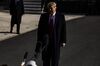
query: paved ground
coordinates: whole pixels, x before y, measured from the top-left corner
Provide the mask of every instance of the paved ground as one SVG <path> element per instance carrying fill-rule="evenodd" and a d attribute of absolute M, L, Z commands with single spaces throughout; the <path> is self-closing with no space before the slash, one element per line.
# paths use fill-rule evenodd
<path fill-rule="evenodd" d="M 67 39 L 69 40 L 68 44 L 66 48 L 62 50 L 61 55 L 62 55 L 61 64 L 60 66 L 100 66 L 100 16 L 87 16 L 79 19 L 73 20 L 67 22 Z"/>
<path fill-rule="evenodd" d="M 67 36 L 68 42 L 66 47 L 65 48 L 61 48 L 61 54 L 60 65 L 58 66 L 100 66 L 99 61 L 100 60 L 99 53 L 99 40 L 100 26 L 99 28 L 100 23 L 97 21 L 100 21 L 99 16 L 89 16 L 85 17 L 78 15 L 65 15 L 66 19 L 67 29 Z M 0 65 L 5 64 L 7 64 L 9 66 L 20 66 L 20 64 L 23 58 L 24 53 L 27 51 L 29 52 L 28 58 L 29 60 L 32 56 L 33 55 L 36 42 L 36 38 L 37 30 L 36 30 L 38 22 L 40 15 L 34 14 L 25 14 L 23 17 L 21 27 L 21 34 L 17 35 L 16 33 L 15 35 L 15 29 L 13 34 L 9 33 L 10 21 L 10 15 L 7 13 L 0 12 L 0 60 Z M 40 58 L 38 60 L 38 66 L 42 66 L 42 62 Z"/>
<path fill-rule="evenodd" d="M 15 32 L 13 34 L 9 33 L 10 29 L 10 22 L 11 16 L 8 14 L 10 13 L 0 12 L 0 41 L 6 39 L 10 38 L 11 37 L 18 35 L 16 33 L 15 35 L 16 31 L 16 27 L 15 29 L 16 26 L 15 24 L 14 31 Z M 20 32 L 21 30 L 21 34 L 22 34 L 29 31 L 36 29 L 37 27 L 40 15 L 41 14 L 25 14 L 24 16 L 23 14 L 21 26 Z M 69 20 L 79 18 L 84 16 L 82 15 L 65 15 L 66 20 Z"/>
<path fill-rule="evenodd" d="M 61 48 L 61 55 L 60 62 L 59 66 L 100 66 L 100 16 L 86 16 L 81 18 L 73 19 L 73 20 L 70 18 L 74 17 L 72 18 L 77 17 L 74 15 L 66 15 L 66 17 L 68 17 L 72 20 L 67 21 L 67 19 L 66 18 L 67 38 L 67 46 L 65 48 Z M 0 21 L 0 32 L 1 30 L 0 37 L 1 38 L 0 45 L 0 65 L 5 64 L 7 64 L 9 66 L 20 66 L 20 64 L 23 58 L 25 51 L 27 51 L 29 52 L 28 59 L 32 57 L 35 48 L 36 42 L 36 38 L 37 30 L 34 28 L 33 27 L 37 25 L 37 20 L 39 20 L 35 17 L 39 17 L 39 15 L 30 15 L 27 14 L 23 16 L 23 20 L 21 28 L 21 34 L 17 35 L 16 34 L 12 34 L 8 33 L 9 29 L 9 20 L 11 18 L 6 16 L 10 14 L 2 13 L 1 12 Z M 42 62 L 40 58 L 39 58 L 38 62 L 38 66 L 42 66 Z M 7 38 L 9 39 L 4 39 L 2 40 L 3 37 Z M 36 22 L 35 23 L 35 19 L 33 18 L 36 18 Z M 27 20 L 30 19 L 31 19 L 31 21 Z M 9 37 L 5 37 L 6 35 Z M 3 19 L 6 18 L 8 18 L 7 19 Z M 31 16 L 35 16 L 33 17 Z M 8 21 L 6 20 L 8 19 Z M 25 23 L 24 21 L 25 19 Z M 1 27 L 2 26 L 4 27 Z M 26 28 L 27 27 L 29 28 Z"/>

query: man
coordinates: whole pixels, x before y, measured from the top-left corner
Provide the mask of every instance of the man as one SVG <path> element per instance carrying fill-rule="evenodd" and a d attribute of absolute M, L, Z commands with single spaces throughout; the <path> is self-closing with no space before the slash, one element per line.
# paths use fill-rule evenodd
<path fill-rule="evenodd" d="M 18 35 L 20 32 L 20 25 L 22 16 L 24 13 L 24 9 L 23 0 L 10 0 L 10 10 L 11 18 L 11 22 L 10 33 L 12 33 L 14 25 L 16 24 L 17 26 L 17 28 L 16 31 Z"/>
<path fill-rule="evenodd" d="M 60 55 L 60 47 L 62 46 L 64 47 L 66 43 L 66 25 L 64 15 L 60 14 L 61 13 L 56 12 L 57 7 L 55 2 L 50 2 L 50 4 L 49 2 L 47 6 L 48 8 L 48 13 L 46 13 L 42 14 L 39 21 L 38 30 L 37 39 L 37 43 L 35 51 L 36 52 L 35 57 L 37 57 L 38 53 L 41 52 L 42 49 L 42 54 L 43 66 L 58 66 L 59 59 Z"/>

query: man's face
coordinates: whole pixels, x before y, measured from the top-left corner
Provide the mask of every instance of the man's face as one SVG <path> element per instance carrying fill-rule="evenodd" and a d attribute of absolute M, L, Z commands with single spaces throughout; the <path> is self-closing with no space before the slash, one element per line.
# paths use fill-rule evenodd
<path fill-rule="evenodd" d="M 50 13 L 52 13 L 56 12 L 56 7 L 57 9 L 56 4 L 52 5 L 49 9 Z"/>

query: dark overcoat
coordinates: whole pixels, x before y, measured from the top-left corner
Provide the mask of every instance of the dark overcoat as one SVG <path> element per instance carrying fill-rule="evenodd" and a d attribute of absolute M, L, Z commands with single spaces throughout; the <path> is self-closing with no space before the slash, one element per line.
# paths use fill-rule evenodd
<path fill-rule="evenodd" d="M 40 51 L 40 47 L 42 47 L 42 59 L 45 60 L 49 59 L 51 55 L 52 57 L 52 59 L 57 60 L 59 60 L 60 52 L 60 47 L 62 43 L 66 43 L 66 25 L 64 15 L 60 14 L 61 13 L 56 13 L 55 16 L 54 33 L 53 31 L 52 39 L 50 38 L 51 36 L 49 34 L 49 30 L 48 32 L 49 28 L 49 13 L 45 13 L 41 15 L 38 27 L 38 28 L 37 43 L 35 51 L 38 52 Z"/>
<path fill-rule="evenodd" d="M 9 8 L 10 10 L 10 14 L 13 15 L 23 15 L 24 13 L 24 7 L 23 0 L 19 0 L 16 4 L 15 1 L 16 0 L 10 0 Z"/>

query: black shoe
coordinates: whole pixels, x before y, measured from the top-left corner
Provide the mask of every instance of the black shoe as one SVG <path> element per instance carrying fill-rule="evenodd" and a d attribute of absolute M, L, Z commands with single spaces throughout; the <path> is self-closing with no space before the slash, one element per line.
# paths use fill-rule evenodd
<path fill-rule="evenodd" d="M 17 34 L 20 34 L 18 31 Z"/>
<path fill-rule="evenodd" d="M 12 33 L 12 31 L 9 32 Z"/>

